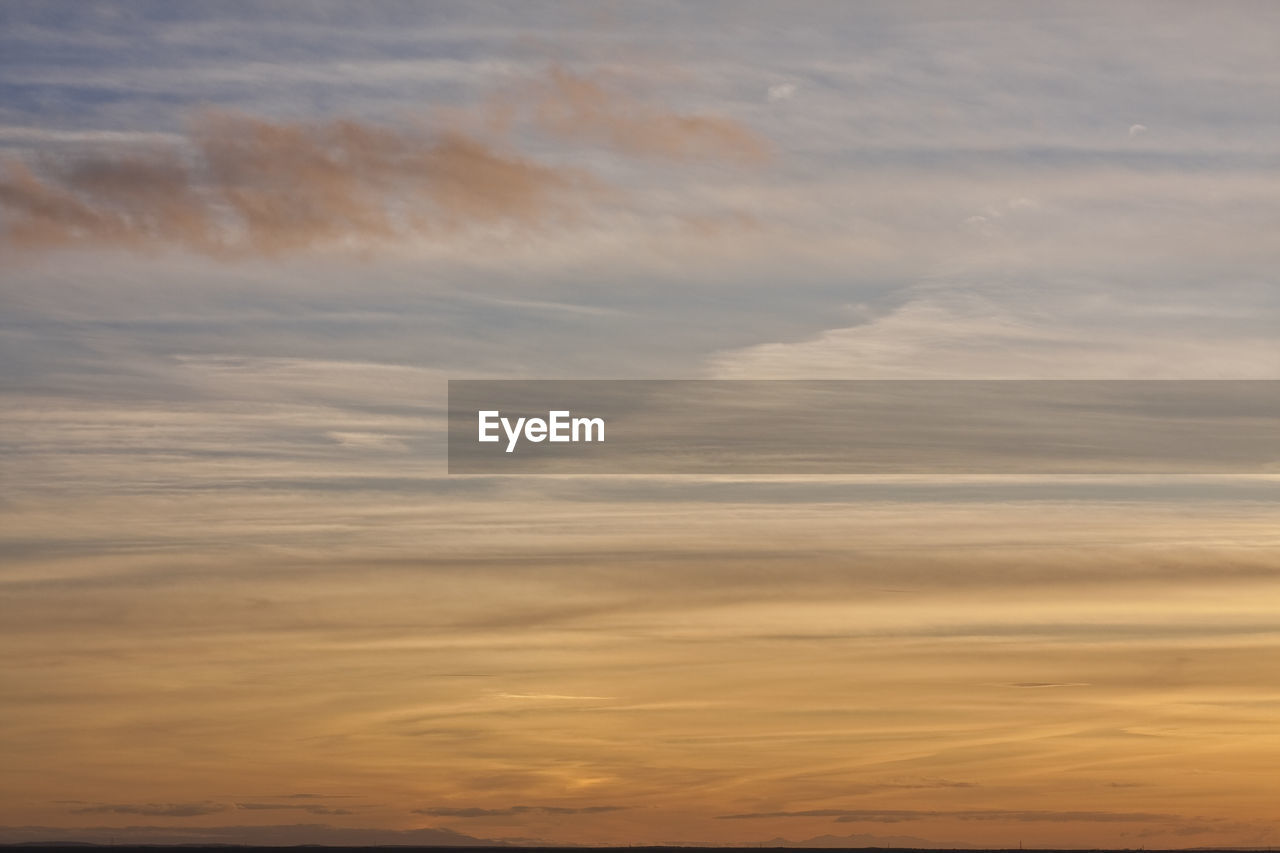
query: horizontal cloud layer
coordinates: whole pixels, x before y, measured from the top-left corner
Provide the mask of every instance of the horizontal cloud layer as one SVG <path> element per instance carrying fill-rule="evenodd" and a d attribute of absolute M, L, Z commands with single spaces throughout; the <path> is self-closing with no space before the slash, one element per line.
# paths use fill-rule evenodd
<path fill-rule="evenodd" d="M 452 111 L 442 127 L 399 127 L 346 118 L 294 123 L 213 110 L 194 117 L 181 144 L 167 145 L 144 135 L 110 137 L 104 151 L 60 157 L 10 158 L 0 175 L 3 239 L 10 247 L 35 248 L 88 244 L 139 248 L 173 246 L 215 255 L 270 254 L 322 245 L 332 247 L 448 235 L 476 226 L 538 227 L 575 217 L 589 200 L 598 204 L 606 196 L 602 182 L 581 168 L 539 161 L 518 151 L 519 130 L 602 147 L 624 157 L 752 163 L 765 159 L 769 146 L 739 121 L 713 116 L 677 114 L 557 65 L 544 76 L 465 112 Z M 80 141 L 92 147 L 94 136 Z"/>

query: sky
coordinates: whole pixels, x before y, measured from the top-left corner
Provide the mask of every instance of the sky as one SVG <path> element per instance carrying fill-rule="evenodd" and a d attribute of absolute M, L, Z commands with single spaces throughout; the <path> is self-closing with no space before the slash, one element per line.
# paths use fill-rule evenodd
<path fill-rule="evenodd" d="M 369 2 L 0 3 L 0 760 L 0 840 L 224 841 L 270 843 L 829 843 L 933 846 L 1184 847 L 1279 844 L 1280 522 L 1277 476 L 1017 477 L 448 476 L 445 459 L 446 379 L 1280 379 L 1280 169 L 1280 6 L 1263 2 Z"/>

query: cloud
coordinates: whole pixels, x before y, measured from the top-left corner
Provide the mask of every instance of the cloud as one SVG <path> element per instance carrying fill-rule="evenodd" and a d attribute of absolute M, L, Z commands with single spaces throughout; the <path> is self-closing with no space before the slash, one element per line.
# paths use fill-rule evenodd
<path fill-rule="evenodd" d="M 681 160 L 690 159 L 711 159 L 742 163 L 758 163 L 769 157 L 770 147 L 756 134 L 737 121 L 722 117 L 676 113 L 639 99 L 617 87 L 554 65 L 545 77 L 532 87 L 532 118 L 535 125 L 549 134 L 564 139 L 592 141 L 627 155 Z"/>
<path fill-rule="evenodd" d="M 284 799 L 348 799 L 353 798 L 353 795 L 339 794 L 294 793 L 281 795 L 277 798 Z"/>
<path fill-rule="evenodd" d="M 616 697 L 585 695 L 536 693 L 512 693 L 504 692 L 497 694 L 499 698 L 510 699 L 557 700 L 575 701 L 580 700 L 591 700 L 606 701 Z"/>
<path fill-rule="evenodd" d="M 207 815 L 224 811 L 228 808 L 225 804 L 209 801 L 189 803 L 104 804 L 88 806 L 71 810 L 74 814 L 122 814 L 167 817 L 187 817 Z"/>
<path fill-rule="evenodd" d="M 1083 286 L 1035 289 L 1029 284 L 1020 292 L 968 282 L 961 286 L 911 289 L 902 303 L 854 325 L 830 329 L 806 340 L 769 342 L 721 352 L 709 360 L 708 379 L 903 379 L 907 378 L 1094 379 L 1273 379 L 1280 365 L 1280 351 L 1273 335 L 1245 319 L 1214 317 L 1200 294 L 1178 294 L 1187 304 L 1175 306 L 1172 292 L 1159 314 L 1150 307 L 1150 297 L 1130 287 Z M 1186 317 L 1197 311 L 1196 327 L 1190 326 Z M 1261 303 L 1259 313 L 1272 310 Z"/>
<path fill-rule="evenodd" d="M 498 809 L 472 808 L 457 808 L 443 807 L 416 809 L 411 813 L 443 817 L 470 818 L 505 817 L 526 814 L 566 815 L 597 814 L 624 810 L 628 807 L 618 806 L 563 807 L 545 806 L 512 806 Z"/>
<path fill-rule="evenodd" d="M 276 811 L 283 810 L 297 810 L 316 815 L 350 815 L 356 813 L 348 809 L 336 808 L 313 804 L 294 804 L 260 803 L 250 802 L 246 803 L 236 802 L 235 807 L 242 810 Z"/>
<path fill-rule="evenodd" d="M 175 246 L 209 254 L 274 253 L 316 246 L 395 239 L 491 223 L 537 224 L 565 214 L 595 183 L 578 170 L 549 167 L 452 130 L 430 134 L 342 119 L 315 123 L 274 122 L 232 112 L 207 112 L 194 119 L 187 139 L 195 158 L 189 165 L 177 149 L 148 147 L 46 165 L 38 171 L 16 160 L 7 163 L 0 181 L 0 205 L 8 213 L 6 240 L 11 246 L 31 248 L 92 244 L 130 247 Z"/>
<path fill-rule="evenodd" d="M 913 836 L 894 835 L 888 836 L 865 834 L 856 834 L 844 836 L 821 835 L 794 842 L 784 838 L 774 838 L 764 842 L 763 847 L 831 848 L 846 849 L 875 847 L 884 848 L 933 849 L 963 849 L 970 846 L 952 841 L 940 842 Z"/>
<path fill-rule="evenodd" d="M 83 842 L 102 844 L 229 844 L 267 846 L 317 845 L 362 847 L 385 845 L 412 846 L 493 846 L 495 842 L 458 833 L 448 829 L 428 827 L 402 830 L 353 827 L 338 827 L 325 824 L 295 824 L 256 826 L 159 826 L 91 827 L 0 826 L 0 843 Z"/>
<path fill-rule="evenodd" d="M 891 781 L 872 786 L 872 790 L 912 789 L 963 788 L 971 788 L 980 787 L 977 783 L 938 778 L 924 778 L 915 780 Z"/>
<path fill-rule="evenodd" d="M 972 821 L 1057 822 L 1160 822 L 1182 820 L 1180 816 L 1168 814 L 1141 812 L 1057 811 L 1045 810 L 1007 810 L 1001 809 L 969 810 L 819 809 L 804 811 L 736 814 L 717 816 L 723 820 L 800 817 L 834 817 L 838 823 L 858 823 L 862 822 L 893 823 L 942 818 Z"/>
<path fill-rule="evenodd" d="M 163 135 L 79 133 L 85 155 L 11 157 L 0 163 L 0 210 L 4 213 L 2 241 L 15 248 L 42 249 L 73 245 L 101 245 L 139 249 L 170 246 L 216 256 L 268 255 L 317 247 L 363 246 L 415 239 L 439 239 L 477 226 L 534 229 L 577 219 L 589 202 L 623 198 L 583 168 L 540 161 L 520 152 L 516 141 L 534 134 L 599 146 L 626 157 L 754 163 L 767 157 L 768 145 L 741 123 L 722 117 L 673 112 L 569 70 L 553 66 L 544 77 L 491 99 L 485 106 L 449 113 L 439 127 L 396 126 L 346 118 L 311 121 L 278 121 L 234 111 L 212 110 L 197 114 L 175 143 Z"/>
<path fill-rule="evenodd" d="M 33 144 L 44 145 L 64 143 L 121 144 L 137 145 L 142 144 L 180 144 L 184 138 L 177 134 L 141 131 L 137 132 L 102 130 L 79 131 L 51 129 L 32 126 L 10 126 L 0 126 L 0 144 Z"/>
<path fill-rule="evenodd" d="M 775 102 L 789 99 L 794 96 L 797 90 L 797 85 L 790 83 L 784 83 L 769 85 L 767 92 L 767 97 L 770 102 Z"/>

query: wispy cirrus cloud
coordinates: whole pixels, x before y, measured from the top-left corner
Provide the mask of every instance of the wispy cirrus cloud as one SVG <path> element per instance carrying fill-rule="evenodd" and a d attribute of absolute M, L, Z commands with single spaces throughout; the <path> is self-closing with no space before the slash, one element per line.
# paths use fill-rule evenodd
<path fill-rule="evenodd" d="M 225 804 L 211 801 L 176 803 L 105 804 L 90 805 L 70 810 L 75 814 L 110 814 L 133 815 L 156 817 L 190 817 L 214 814 L 224 811 L 228 808 Z"/>
<path fill-rule="evenodd" d="M 176 826 L 145 825 L 78 827 L 28 825 L 20 826 L 0 826 L 0 843 L 85 842 L 99 844 L 135 843 L 140 844 L 227 844 L 274 846 L 316 845 L 353 846 L 399 845 L 404 846 L 493 846 L 495 841 L 470 836 L 447 829 L 427 827 L 401 830 L 367 827 L 342 827 L 325 824 L 287 824 L 283 825 Z"/>
<path fill-rule="evenodd" d="M 1056 822 L 1093 822 L 1106 823 L 1129 822 L 1161 822 L 1183 820 L 1182 816 L 1162 813 L 1143 812 L 1067 811 L 998 809 L 945 810 L 884 809 L 818 809 L 814 810 L 771 812 L 722 815 L 717 818 L 723 820 L 805 817 L 832 817 L 839 823 L 858 823 L 863 822 L 894 823 L 943 818 L 971 821 Z"/>
<path fill-rule="evenodd" d="M 616 806 L 559 807 L 553 806 L 533 806 L 520 805 L 496 809 L 484 808 L 469 808 L 439 807 L 415 809 L 412 813 L 443 817 L 470 818 L 504 817 L 531 814 L 556 815 L 560 816 L 569 815 L 598 814 L 625 810 L 629 807 Z"/>
<path fill-rule="evenodd" d="M 522 153 L 518 140 L 530 132 L 558 140 L 602 148 L 621 157 L 676 161 L 713 160 L 741 165 L 764 161 L 770 146 L 737 119 L 675 112 L 585 74 L 555 65 L 543 76 L 466 110 L 453 110 L 435 126 L 383 124 L 347 117 L 310 121 L 279 121 L 227 109 L 197 113 L 177 142 L 165 144 L 165 134 L 71 134 L 86 152 L 58 157 L 13 157 L 0 165 L 1 240 L 12 248 L 39 249 L 86 244 L 134 248 L 176 247 L 215 256 L 268 255 L 311 248 L 438 238 L 482 225 L 537 229 L 576 218 L 590 205 L 619 200 L 620 193 L 588 170 Z"/>
<path fill-rule="evenodd" d="M 190 825 L 316 819 L 295 805 L 358 809 L 373 824 L 507 825 L 515 837 L 554 822 L 557 843 L 706 837 L 752 844 L 806 820 L 710 820 L 732 811 L 848 804 L 946 829 L 946 839 L 992 848 L 1022 835 L 1078 848 L 1203 832 L 1206 845 L 1248 845 L 1258 832 L 1227 823 L 1063 818 L 1102 809 L 1157 816 L 1183 807 L 1234 818 L 1269 814 L 1266 793 L 1245 788 L 1270 756 L 1276 693 L 1258 674 L 1275 658 L 1275 482 L 781 482 L 445 478 L 438 421 L 446 376 L 835 378 L 1276 376 L 1274 242 L 1276 112 L 1259 108 L 1277 76 L 1271 11 L 1131 4 L 1104 10 L 992 3 L 973 13 L 908 2 L 844 8 L 673 3 L 661 16 L 637 4 L 590 22 L 573 3 L 379 5 L 354 11 L 285 0 L 255 9 L 50 3 L 18 8 L 0 34 L 3 144 L 44 197 L 0 210 L 0 230 L 26 222 L 35 251 L 3 275 L 4 526 L 4 730 L 25 746 L 14 767 L 35 791 L 12 803 L 12 823 L 149 823 L 151 828 L 0 829 L 0 839 L 358 844 L 480 843 L 448 831 Z M 165 814 L 153 787 L 193 745 L 218 758 L 175 799 L 226 804 L 206 820 Z M 755 220 L 718 243 L 687 227 L 694 215 L 729 209 Z M 318 779 L 350 779 L 358 800 L 284 796 Z M 586 799 L 636 810 L 574 817 L 513 809 L 581 807 Z M 958 817 L 953 810 L 1013 805 L 1045 812 Z M 421 806 L 475 808 L 475 818 L 409 812 Z M 86 803 L 29 807 L 65 795 L 69 778 Z M 335 257 L 329 246 L 410 249 Z M 672 57 L 675 68 L 628 62 L 632 55 Z M 181 126 L 179 116 L 197 103 L 217 107 Z M 118 768 L 104 789 L 84 769 Z M 868 818 L 845 810 L 814 823 Z"/>
<path fill-rule="evenodd" d="M 315 804 L 306 804 L 294 803 L 288 804 L 278 803 L 236 802 L 235 807 L 240 810 L 259 811 L 300 811 L 316 815 L 350 815 L 356 813 L 349 809 L 337 808 Z"/>
<path fill-rule="evenodd" d="M 11 247 L 38 248 L 88 244 L 142 248 L 172 245 L 209 254 L 273 253 L 335 243 L 386 240 L 485 223 L 514 222 L 528 225 L 566 214 L 568 201 L 593 187 L 591 179 L 574 169 L 553 168 L 452 130 L 429 134 L 341 119 L 311 123 L 278 122 L 230 112 L 204 113 L 193 121 L 186 141 L 195 154 L 191 165 L 179 150 L 150 146 L 39 166 L 10 161 L 0 182 L 0 204 L 7 212 L 6 240 Z"/>
<path fill-rule="evenodd" d="M 557 65 L 531 87 L 531 120 L 539 128 L 556 137 L 567 140 L 587 140 L 627 155 L 671 159 L 708 159 L 744 163 L 760 163 L 769 157 L 771 146 L 739 121 L 719 116 L 681 114 L 639 98 L 620 88 Z"/>

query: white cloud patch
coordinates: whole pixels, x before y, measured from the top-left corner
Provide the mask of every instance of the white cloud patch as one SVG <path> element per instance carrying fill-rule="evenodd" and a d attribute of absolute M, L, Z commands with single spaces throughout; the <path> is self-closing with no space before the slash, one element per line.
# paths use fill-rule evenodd
<path fill-rule="evenodd" d="M 791 98 L 796 94 L 798 87 L 792 83 L 777 83 L 769 86 L 767 90 L 767 97 L 770 102 L 775 102 L 787 100 Z"/>
<path fill-rule="evenodd" d="M 1082 294 L 1074 300 L 1060 298 L 1033 305 L 1003 302 L 976 292 L 924 294 L 878 318 L 860 325 L 829 330 L 807 341 L 768 343 L 720 353 L 710 361 L 709 375 L 715 378 L 772 378 L 1125 379 L 1272 379 L 1280 377 L 1280 344 L 1266 331 L 1241 332 L 1228 324 L 1217 330 L 1203 322 L 1189 335 L 1185 317 L 1143 318 L 1139 304 L 1127 308 L 1144 328 L 1135 328 L 1108 315 L 1089 315 L 1089 301 L 1106 298 L 1102 293 Z"/>

